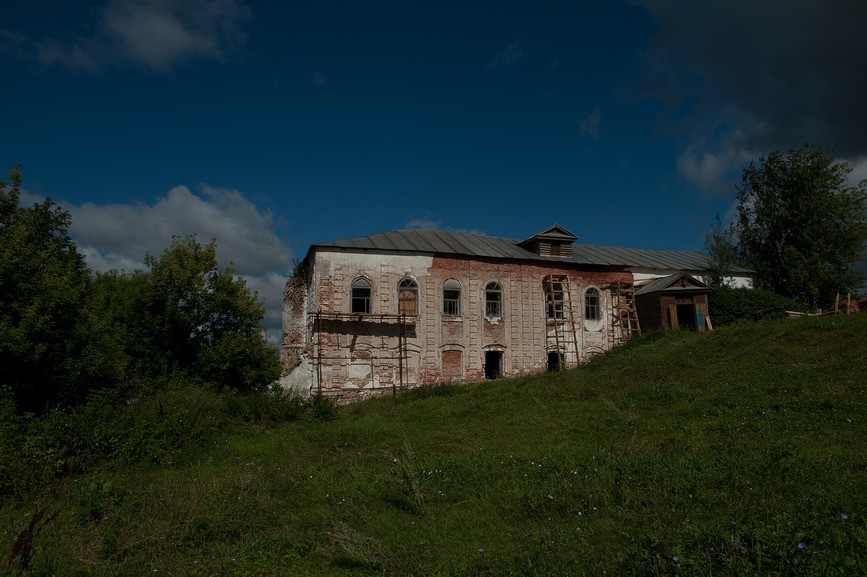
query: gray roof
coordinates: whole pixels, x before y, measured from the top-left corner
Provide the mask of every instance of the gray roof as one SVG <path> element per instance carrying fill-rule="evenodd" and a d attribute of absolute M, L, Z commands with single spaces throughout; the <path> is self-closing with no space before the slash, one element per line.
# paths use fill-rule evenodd
<path fill-rule="evenodd" d="M 355 251 L 443 254 L 449 254 L 487 258 L 558 262 L 573 262 L 577 264 L 656 269 L 689 270 L 697 271 L 709 268 L 707 256 L 701 251 L 669 251 L 600 246 L 577 243 L 572 245 L 573 257 L 553 257 L 543 256 L 522 248 L 519 244 L 527 241 L 467 233 L 436 230 L 394 230 L 371 235 L 312 244 L 311 250 L 318 248 L 345 249 Z M 751 272 L 742 268 L 734 268 L 738 272 Z"/>
<path fill-rule="evenodd" d="M 695 285 L 686 288 L 674 287 L 674 290 L 685 290 L 694 291 L 709 290 L 709 287 L 697 279 L 683 272 L 679 272 L 663 277 L 655 279 L 641 286 L 635 293 L 636 296 L 640 295 L 647 294 L 669 289 L 671 284 L 675 282 L 682 277 L 687 277 Z"/>

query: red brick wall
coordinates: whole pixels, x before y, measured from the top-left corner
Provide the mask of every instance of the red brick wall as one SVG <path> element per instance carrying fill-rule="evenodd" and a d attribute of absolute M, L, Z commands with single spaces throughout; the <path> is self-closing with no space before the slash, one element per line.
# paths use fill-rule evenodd
<path fill-rule="evenodd" d="M 543 279 L 548 275 L 567 275 L 571 286 L 573 307 L 578 320 L 584 316 L 583 290 L 592 285 L 601 292 L 604 321 L 588 327 L 579 321 L 580 341 L 588 352 L 607 345 L 610 330 L 610 282 L 632 282 L 631 272 L 598 269 L 576 270 L 576 266 L 557 262 L 509 262 L 495 259 L 483 260 L 452 256 L 439 256 L 423 260 L 431 265 L 418 270 L 382 266 L 362 271 L 356 265 L 322 266 L 329 274 L 314 269 L 310 310 L 331 313 L 349 313 L 350 282 L 361 273 L 373 284 L 371 314 L 364 323 L 349 321 L 332 325 L 321 333 L 321 353 L 318 347 L 320 336 L 316 326 L 307 334 L 309 355 L 322 355 L 322 387 L 340 396 L 348 380 L 352 360 L 363 350 L 372 357 L 370 392 L 388 389 L 398 378 L 398 324 L 396 320 L 378 320 L 377 315 L 398 314 L 398 283 L 408 276 L 416 279 L 419 289 L 419 314 L 404 342 L 413 352 L 411 362 L 404 358 L 405 384 L 414 385 L 455 380 L 478 380 L 484 378 L 484 352 L 493 349 L 503 351 L 503 376 L 515 376 L 546 370 L 548 340 Z M 461 284 L 461 313 L 459 317 L 443 316 L 442 285 L 448 279 L 456 279 Z M 485 317 L 485 286 L 493 280 L 502 286 L 502 317 L 493 320 Z M 297 335 L 284 334 L 284 350 L 297 339 Z M 346 395 L 358 396 L 362 392 L 345 390 Z"/>

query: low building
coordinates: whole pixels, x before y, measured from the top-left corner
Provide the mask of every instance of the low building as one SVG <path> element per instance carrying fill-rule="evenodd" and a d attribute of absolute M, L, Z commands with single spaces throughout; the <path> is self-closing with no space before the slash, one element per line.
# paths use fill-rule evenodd
<path fill-rule="evenodd" d="M 647 279 L 684 271 L 699 272 L 707 270 L 706 256 L 699 252 L 657 251 L 578 244 L 576 236 L 556 224 L 524 240 L 445 231 L 402 230 L 312 245 L 285 289 L 282 356 L 284 371 L 283 384 L 303 394 L 320 394 L 344 401 L 420 385 L 521 375 L 573 366 L 615 346 L 640 329 L 635 303 L 635 276 Z"/>
<path fill-rule="evenodd" d="M 648 280 L 636 288 L 636 308 L 644 330 L 652 330 L 661 328 L 682 329 L 697 331 L 705 331 L 708 327 L 709 308 L 708 297 L 711 289 L 705 284 L 687 273 L 681 272 L 652 280 Z"/>

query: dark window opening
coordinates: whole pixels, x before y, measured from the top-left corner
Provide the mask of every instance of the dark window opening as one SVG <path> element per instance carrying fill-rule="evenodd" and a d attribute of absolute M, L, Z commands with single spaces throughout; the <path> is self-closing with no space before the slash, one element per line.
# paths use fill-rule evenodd
<path fill-rule="evenodd" d="M 546 319 L 561 319 L 565 318 L 564 310 L 565 298 L 565 293 L 563 284 L 558 282 L 550 283 L 545 282 L 545 287 L 546 301 L 547 305 L 546 310 Z"/>
<path fill-rule="evenodd" d="M 461 287 L 459 282 L 453 279 L 449 279 L 443 285 L 443 315 L 448 316 L 459 316 L 461 313 Z"/>
<path fill-rule="evenodd" d="M 502 289 L 499 283 L 495 282 L 489 282 L 486 286 L 485 316 L 489 318 L 500 317 L 502 314 Z"/>
<path fill-rule="evenodd" d="M 585 320 L 599 320 L 601 317 L 600 298 L 600 294 L 598 290 L 594 288 L 588 288 L 585 294 Z"/>
<path fill-rule="evenodd" d="M 361 277 L 352 282 L 351 297 L 351 313 L 371 313 L 371 286 L 369 281 L 365 277 Z"/>

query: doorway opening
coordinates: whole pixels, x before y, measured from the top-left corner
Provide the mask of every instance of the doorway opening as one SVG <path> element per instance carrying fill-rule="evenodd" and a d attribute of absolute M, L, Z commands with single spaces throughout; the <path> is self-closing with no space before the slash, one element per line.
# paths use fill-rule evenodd
<path fill-rule="evenodd" d="M 558 351 L 552 351 L 547 354 L 547 371 L 560 371 L 562 364 L 562 354 Z"/>
<path fill-rule="evenodd" d="M 485 351 L 484 362 L 485 379 L 499 379 L 502 375 L 502 367 L 503 353 L 500 351 Z"/>
<path fill-rule="evenodd" d="M 690 303 L 691 304 L 677 304 L 677 317 L 678 323 L 681 329 L 685 329 L 693 331 L 697 330 L 696 308 L 694 304 Z"/>

